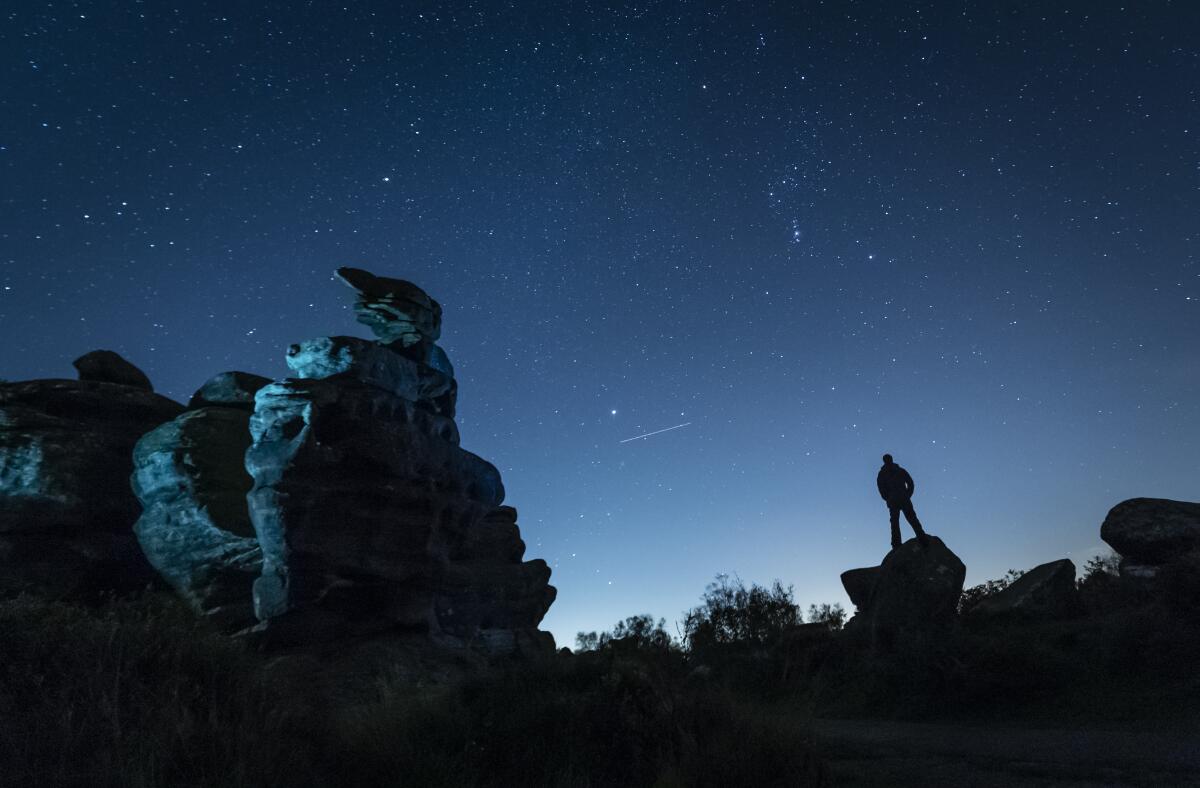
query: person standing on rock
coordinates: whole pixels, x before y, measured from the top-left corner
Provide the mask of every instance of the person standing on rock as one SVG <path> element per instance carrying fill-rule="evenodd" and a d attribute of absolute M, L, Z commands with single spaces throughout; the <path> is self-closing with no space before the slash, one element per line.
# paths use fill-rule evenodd
<path fill-rule="evenodd" d="M 925 546 L 928 542 L 928 538 L 916 514 L 911 501 L 911 497 L 915 489 L 915 485 L 911 476 L 904 468 L 894 462 L 891 454 L 883 454 L 883 464 L 877 476 L 877 485 L 879 493 L 888 506 L 890 518 L 892 549 L 901 546 L 899 523 L 899 514 L 903 512 L 907 521 L 914 531 L 921 545 Z"/>

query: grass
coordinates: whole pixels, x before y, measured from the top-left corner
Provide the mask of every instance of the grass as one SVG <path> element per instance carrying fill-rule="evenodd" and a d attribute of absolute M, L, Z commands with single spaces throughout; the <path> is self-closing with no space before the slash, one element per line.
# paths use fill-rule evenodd
<path fill-rule="evenodd" d="M 85 607 L 24 597 L 0 602 L 0 759 L 3 786 L 364 786 L 410 784 L 427 786 L 826 785 L 826 774 L 796 718 L 748 701 L 720 686 L 690 681 L 679 655 L 598 653 L 500 665 L 470 678 L 441 685 L 418 685 L 409 678 L 381 678 L 367 698 L 331 703 L 336 694 L 313 690 L 311 671 L 251 650 L 200 623 L 180 604 L 167 596 L 149 595 Z"/>
<path fill-rule="evenodd" d="M 499 664 L 373 641 L 368 651 L 334 657 L 262 654 L 209 627 L 168 594 L 152 594 L 86 606 L 22 597 L 0 602 L 0 786 L 242 787 L 275 786 L 624 786 L 829 785 L 829 770 L 810 744 L 808 721 L 814 716 L 925 720 L 1007 725 L 1031 722 L 1087 727 L 1135 723 L 1193 727 L 1200 718 L 1200 679 L 1192 668 L 1200 646 L 1200 619 L 1195 606 L 1200 570 L 1167 575 L 1161 588 L 1151 594 L 1098 575 L 1084 589 L 1075 615 L 1057 620 L 965 618 L 953 632 L 924 640 L 909 638 L 888 654 L 874 653 L 860 635 L 830 626 L 783 626 L 770 637 L 734 642 L 705 640 L 686 652 L 648 624 L 617 638 L 596 637 L 596 651 Z"/>

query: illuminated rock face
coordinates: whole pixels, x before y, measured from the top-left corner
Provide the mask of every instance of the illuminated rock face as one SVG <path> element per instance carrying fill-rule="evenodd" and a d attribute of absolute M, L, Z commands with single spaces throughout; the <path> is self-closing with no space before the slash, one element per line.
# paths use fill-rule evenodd
<path fill-rule="evenodd" d="M 555 596 L 544 561 L 525 562 L 514 509 L 501 506 L 505 490 L 493 465 L 461 448 L 453 417 L 455 389 L 450 364 L 434 341 L 440 330 L 440 307 L 414 285 L 343 268 L 342 277 L 360 289 L 360 316 L 384 342 L 334 336 L 298 343 L 289 350 L 288 363 L 301 377 L 275 382 L 257 392 L 245 467 L 255 482 L 248 496 L 250 517 L 263 553 L 262 575 L 254 582 L 254 609 L 266 632 L 286 641 L 315 641 L 393 629 L 427 632 L 434 640 L 505 650 L 553 647 L 551 639 L 536 628 Z"/>
<path fill-rule="evenodd" d="M 229 629 L 240 629 L 256 623 L 251 602 L 251 586 L 261 572 L 262 554 L 250 519 L 246 499 L 253 482 L 244 467 L 244 455 L 250 444 L 249 424 L 255 391 L 270 381 L 247 373 L 229 372 L 213 377 L 192 397 L 190 410 L 144 435 L 134 449 L 133 489 L 144 507 L 134 529 L 143 551 L 158 573 L 198 612 Z"/>
<path fill-rule="evenodd" d="M 96 351 L 77 360 L 82 380 L 49 379 L 0 384 L 0 588 L 42 593 L 57 597 L 108 590 L 133 591 L 154 580 L 154 574 L 139 549 L 131 529 L 141 509 L 129 486 L 133 445 L 146 432 L 178 415 L 183 406 L 150 391 L 150 385 L 140 370 L 109 351 Z"/>

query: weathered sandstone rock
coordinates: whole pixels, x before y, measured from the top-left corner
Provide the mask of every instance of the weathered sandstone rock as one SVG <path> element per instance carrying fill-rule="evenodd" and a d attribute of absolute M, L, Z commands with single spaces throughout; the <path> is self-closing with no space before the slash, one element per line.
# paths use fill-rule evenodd
<path fill-rule="evenodd" d="M 847 570 L 841 574 L 841 581 L 851 601 L 860 612 L 867 607 L 882 568 L 877 566 Z"/>
<path fill-rule="evenodd" d="M 403 280 L 376 276 L 362 269 L 345 267 L 337 269 L 336 276 L 357 292 L 355 309 L 358 321 L 368 326 L 383 343 L 390 344 L 395 343 L 402 349 L 424 342 L 433 343 L 440 338 L 442 314 L 441 306 L 413 283 Z"/>
<path fill-rule="evenodd" d="M 1046 617 L 1056 617 L 1070 613 L 1076 606 L 1075 565 L 1069 559 L 1062 559 L 1037 566 L 1026 572 L 1005 589 L 979 602 L 971 611 L 972 615 L 987 616 L 1017 614 Z"/>
<path fill-rule="evenodd" d="M 133 446 L 144 433 L 177 416 L 183 406 L 141 387 L 101 381 L 52 379 L 0 384 L 0 586 L 57 595 L 106 589 L 125 591 L 143 586 L 155 577 L 135 541 L 131 528 L 141 509 L 129 486 Z"/>
<path fill-rule="evenodd" d="M 334 336 L 314 339 L 291 345 L 287 354 L 287 364 L 302 379 L 342 377 L 356 380 L 428 408 L 441 415 L 454 418 L 456 387 L 451 366 L 439 348 L 435 349 L 443 361 L 440 369 L 419 361 L 415 361 L 380 343 L 355 337 Z"/>
<path fill-rule="evenodd" d="M 231 407 L 209 406 L 188 411 L 143 436 L 134 449 L 133 488 L 144 509 L 134 528 L 143 551 L 158 573 L 200 613 L 231 629 L 249 626 L 256 622 L 252 607 L 252 584 L 261 571 L 262 554 L 249 517 L 246 495 L 253 482 L 244 467 L 244 455 L 250 444 L 249 411 L 239 406 L 235 396 Z"/>
<path fill-rule="evenodd" d="M 272 381 L 268 378 L 240 371 L 230 371 L 217 374 L 204 383 L 192 396 L 188 404 L 189 410 L 210 406 L 240 408 L 250 412 L 254 407 L 254 397 L 257 391 Z"/>
<path fill-rule="evenodd" d="M 1110 510 L 1101 527 L 1101 538 L 1133 564 L 1142 565 L 1165 564 L 1188 553 L 1200 552 L 1200 503 L 1150 498 L 1134 498 L 1122 502 Z"/>
<path fill-rule="evenodd" d="M 112 383 L 149 391 L 153 390 L 150 380 L 140 369 L 113 351 L 107 350 L 94 350 L 74 360 L 73 365 L 77 369 L 80 380 Z"/>

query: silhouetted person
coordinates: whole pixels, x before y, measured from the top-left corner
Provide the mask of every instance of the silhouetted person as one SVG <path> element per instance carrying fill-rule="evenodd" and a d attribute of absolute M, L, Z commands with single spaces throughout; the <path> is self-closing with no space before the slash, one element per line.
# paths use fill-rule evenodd
<path fill-rule="evenodd" d="M 914 531 L 922 546 L 927 545 L 928 539 L 914 510 L 911 499 L 915 486 L 911 476 L 905 469 L 894 462 L 891 454 L 883 454 L 883 464 L 877 476 L 877 486 L 881 496 L 887 504 L 889 511 L 891 531 L 891 542 L 893 550 L 901 545 L 899 522 L 899 514 L 903 512 L 907 521 Z"/>

